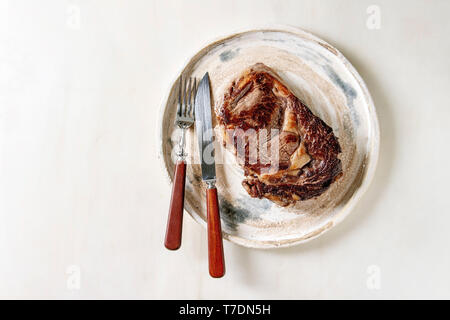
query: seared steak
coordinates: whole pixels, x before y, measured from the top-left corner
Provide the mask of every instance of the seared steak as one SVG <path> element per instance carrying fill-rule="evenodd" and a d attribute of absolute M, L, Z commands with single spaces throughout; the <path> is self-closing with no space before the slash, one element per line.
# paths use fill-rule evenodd
<path fill-rule="evenodd" d="M 216 108 L 217 119 L 223 131 L 224 144 L 231 145 L 244 171 L 245 176 L 242 185 L 252 197 L 267 198 L 282 206 L 290 205 L 299 200 L 305 200 L 321 195 L 342 172 L 341 163 L 338 155 L 342 150 L 331 128 L 309 110 L 281 81 L 278 75 L 272 69 L 259 62 L 247 70 L 237 79 L 231 83 L 221 102 Z"/>

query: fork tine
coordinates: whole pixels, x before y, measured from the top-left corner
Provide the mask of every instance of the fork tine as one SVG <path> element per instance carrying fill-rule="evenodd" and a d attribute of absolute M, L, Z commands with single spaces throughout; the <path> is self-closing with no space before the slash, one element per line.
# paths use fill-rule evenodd
<path fill-rule="evenodd" d="M 180 117 L 181 116 L 182 98 L 182 75 L 180 75 L 178 83 L 178 92 L 179 90 L 178 97 L 177 113 Z"/>
<path fill-rule="evenodd" d="M 190 116 L 190 111 L 192 106 L 191 102 L 192 94 L 192 77 L 189 78 L 189 83 L 187 91 L 188 91 L 188 101 L 186 113 L 186 116 Z"/>
<path fill-rule="evenodd" d="M 186 116 L 187 106 L 187 89 L 188 91 L 187 84 L 187 78 L 186 76 L 184 80 L 184 84 L 183 101 L 182 112 L 182 116 L 184 117 Z"/>

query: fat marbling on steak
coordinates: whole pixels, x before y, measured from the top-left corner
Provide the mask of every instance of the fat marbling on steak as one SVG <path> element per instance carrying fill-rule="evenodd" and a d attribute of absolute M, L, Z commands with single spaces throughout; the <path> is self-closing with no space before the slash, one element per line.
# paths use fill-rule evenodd
<path fill-rule="evenodd" d="M 226 91 L 221 101 L 216 107 L 216 114 L 222 133 L 224 145 L 230 145 L 244 170 L 245 178 L 241 184 L 252 197 L 266 198 L 282 206 L 290 205 L 299 200 L 305 200 L 321 195 L 342 173 L 341 162 L 337 155 L 342 151 L 332 129 L 326 123 L 316 116 L 281 82 L 280 78 L 272 69 L 261 63 L 257 63 L 245 71 L 239 78 L 234 80 Z"/>

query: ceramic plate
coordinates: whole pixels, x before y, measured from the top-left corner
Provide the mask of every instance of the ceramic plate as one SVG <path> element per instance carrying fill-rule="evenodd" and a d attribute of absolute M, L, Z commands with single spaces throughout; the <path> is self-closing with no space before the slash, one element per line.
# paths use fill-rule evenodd
<path fill-rule="evenodd" d="M 213 42 L 206 46 L 191 58 L 182 70 L 182 74 L 200 79 L 207 70 L 210 75 L 213 101 L 217 103 L 232 79 L 254 63 L 261 62 L 274 69 L 291 90 L 318 116 L 331 126 L 342 147 L 341 159 L 343 167 L 343 176 L 319 197 L 298 203 L 292 207 L 280 207 L 268 200 L 251 198 L 240 184 L 245 176 L 232 155 L 221 147 L 221 143 L 216 143 L 217 179 L 223 234 L 224 238 L 240 245 L 256 248 L 286 247 L 316 238 L 344 219 L 367 188 L 374 173 L 379 152 L 379 127 L 372 99 L 362 79 L 346 58 L 330 44 L 302 30 L 288 27 L 277 27 L 240 32 Z M 206 227 L 205 186 L 201 179 L 201 171 L 198 158 L 198 151 L 194 128 L 190 128 L 187 134 L 188 161 L 185 197 L 185 209 L 197 222 Z M 174 153 L 178 132 L 174 126 L 174 117 L 176 109 L 177 86 L 175 80 L 162 104 L 160 120 L 160 156 L 170 181 L 174 171 Z"/>

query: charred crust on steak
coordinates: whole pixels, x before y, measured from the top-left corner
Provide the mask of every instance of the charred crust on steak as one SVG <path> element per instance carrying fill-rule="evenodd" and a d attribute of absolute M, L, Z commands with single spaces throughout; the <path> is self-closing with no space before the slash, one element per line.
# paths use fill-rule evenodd
<path fill-rule="evenodd" d="M 342 173 L 341 161 L 338 157 L 341 148 L 331 128 L 323 121 L 312 113 L 307 106 L 292 93 L 281 81 L 279 77 L 272 69 L 261 63 L 257 63 L 245 71 L 239 78 L 232 82 L 216 109 L 216 114 L 219 124 L 223 130 L 224 143 L 229 143 L 234 146 L 234 151 L 237 155 L 236 142 L 242 132 L 251 129 L 258 133 L 262 129 L 270 130 L 277 129 L 279 133 L 275 138 L 269 135 L 263 138 L 258 134 L 244 136 L 245 157 L 240 163 L 244 170 L 245 178 L 242 183 L 250 196 L 257 198 L 266 198 L 282 206 L 290 205 L 300 200 L 305 200 L 321 195 Z M 249 161 L 249 156 L 253 148 L 263 145 L 269 149 L 273 139 L 278 139 L 279 145 L 277 158 L 279 165 L 275 170 L 260 155 L 256 161 Z M 276 156 L 270 153 L 269 158 Z M 262 142 L 257 139 L 267 139 Z"/>

